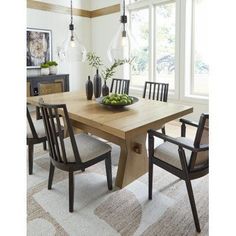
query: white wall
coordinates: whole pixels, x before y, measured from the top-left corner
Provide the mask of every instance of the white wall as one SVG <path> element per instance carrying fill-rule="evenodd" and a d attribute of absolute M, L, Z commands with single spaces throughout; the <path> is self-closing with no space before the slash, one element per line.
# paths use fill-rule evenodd
<path fill-rule="evenodd" d="M 70 91 L 81 89 L 83 89 L 86 80 L 90 70 L 87 63 L 82 63 L 80 62 L 69 64 L 65 62 L 60 62 L 57 55 L 57 47 L 60 46 L 65 39 L 69 32 L 70 15 L 32 9 L 27 8 L 27 27 L 44 29 L 48 29 L 52 30 L 52 41 L 53 55 L 53 59 L 59 63 L 58 68 L 60 73 L 66 73 L 70 74 Z M 91 45 L 91 22 L 90 18 L 74 16 L 74 20 L 75 30 L 81 41 L 89 52 Z M 28 75 L 39 74 L 41 70 L 33 70 L 31 69 L 26 71 Z"/>
<path fill-rule="evenodd" d="M 90 0 L 73 0 L 72 3 L 73 8 L 77 8 L 85 10 L 90 10 L 91 6 L 90 4 Z M 52 4 L 57 4 L 63 6 L 70 7 L 70 0 L 62 0 L 58 1 L 52 0 L 40 0 L 38 1 Z"/>
<path fill-rule="evenodd" d="M 113 38 L 115 33 L 117 32 L 120 25 L 120 13 L 113 13 L 115 14 L 111 14 L 97 17 L 91 19 L 91 48 L 97 55 L 101 57 L 104 63 L 104 66 L 107 67 L 111 65 L 111 63 L 108 59 L 107 52 L 108 47 Z M 118 4 L 122 1 L 118 0 L 91 0 L 91 10 L 94 10 Z M 115 74 L 114 77 L 121 78 L 123 73 L 123 69 L 124 68 L 120 67 Z M 108 81 L 108 86 L 110 82 L 111 81 Z M 94 71 L 91 72 L 94 73 Z"/>
<path fill-rule="evenodd" d="M 91 11 L 92 10 L 94 10 L 110 6 L 121 3 L 121 0 L 90 0 Z"/>

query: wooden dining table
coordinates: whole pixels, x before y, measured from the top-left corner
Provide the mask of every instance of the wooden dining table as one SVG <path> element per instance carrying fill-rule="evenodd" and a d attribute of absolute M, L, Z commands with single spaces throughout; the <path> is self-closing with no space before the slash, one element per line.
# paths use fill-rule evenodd
<path fill-rule="evenodd" d="M 156 101 L 139 98 L 139 101 L 126 107 L 117 109 L 99 104 L 95 99 L 87 100 L 85 93 L 78 91 L 68 92 L 31 97 L 27 97 L 27 103 L 37 106 L 39 105 L 39 99 L 43 98 L 44 102 L 50 104 L 66 104 L 70 119 L 73 126 L 87 132 L 107 140 L 120 146 L 120 155 L 115 185 L 122 188 L 146 173 L 148 169 L 148 162 L 146 145 L 147 133 L 147 129 L 159 129 L 165 124 L 176 119 L 193 112 L 193 107 L 177 104 Z"/>

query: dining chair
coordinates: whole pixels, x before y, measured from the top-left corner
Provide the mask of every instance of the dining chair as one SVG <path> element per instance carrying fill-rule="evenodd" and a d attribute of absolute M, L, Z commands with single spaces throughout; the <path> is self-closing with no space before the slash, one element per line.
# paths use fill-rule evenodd
<path fill-rule="evenodd" d="M 146 81 L 145 84 L 143 94 L 143 98 L 147 98 L 153 100 L 157 100 L 163 102 L 167 102 L 168 98 L 168 92 L 169 84 L 167 83 L 152 82 Z M 163 134 L 166 134 L 165 127 L 164 125 L 161 129 Z"/>
<path fill-rule="evenodd" d="M 127 94 L 127 95 L 129 94 L 129 90 L 130 80 L 122 79 L 113 78 L 111 84 L 110 92 L 113 93 L 123 94 Z"/>
<path fill-rule="evenodd" d="M 44 150 L 46 150 L 47 146 L 46 145 L 46 140 L 47 140 L 43 122 L 42 120 L 36 120 L 33 122 L 32 118 L 28 109 L 28 106 L 27 109 L 27 136 L 28 154 L 28 166 L 29 170 L 28 171 L 30 175 L 33 173 L 33 159 L 34 145 L 36 144 L 43 143 Z"/>
<path fill-rule="evenodd" d="M 59 80 L 59 79 L 52 82 L 50 83 L 46 82 L 42 82 L 38 83 L 38 94 L 40 95 L 44 95 L 56 93 L 60 93 L 64 91 L 64 84 L 63 80 Z M 42 119 L 42 114 L 41 116 L 39 107 L 36 107 L 36 119 Z"/>
<path fill-rule="evenodd" d="M 74 198 L 74 172 L 80 170 L 84 171 L 87 168 L 101 161 L 105 160 L 105 166 L 106 170 L 108 190 L 112 190 L 112 181 L 111 158 L 111 146 L 103 142 L 84 133 L 80 134 L 74 134 L 68 113 L 67 108 L 65 104 L 50 105 L 41 102 L 40 105 L 41 110 L 46 131 L 46 135 L 48 139 L 49 144 L 50 160 L 50 167 L 48 183 L 48 189 L 52 189 L 52 184 L 55 166 L 56 167 L 61 170 L 68 172 L 69 176 L 69 212 L 73 212 Z M 67 127 L 68 137 L 64 138 L 63 134 L 60 129 L 61 126 L 59 117 L 59 109 L 62 115 L 63 114 L 65 125 Z M 56 136 L 56 126 L 61 135 Z"/>
<path fill-rule="evenodd" d="M 149 199 L 152 200 L 153 174 L 153 164 L 158 166 L 175 175 L 181 179 L 184 180 L 186 185 L 193 216 L 197 232 L 201 232 L 194 196 L 192 188 L 191 181 L 192 180 L 196 179 L 208 174 L 209 170 L 209 115 L 203 113 L 200 117 L 198 124 L 192 122 L 185 119 L 180 119 L 181 124 L 181 137 L 175 138 L 165 135 L 154 130 L 149 130 L 148 133 L 149 162 Z M 197 128 L 196 134 L 194 140 L 191 140 L 185 137 L 186 133 L 186 125 L 190 125 Z M 154 148 L 154 137 L 157 137 L 161 139 L 165 140 L 165 142 Z"/>
<path fill-rule="evenodd" d="M 169 85 L 168 83 L 164 83 L 154 82 L 146 81 L 145 84 L 143 94 L 143 98 L 147 98 L 149 99 L 156 100 L 164 102 L 167 102 L 168 98 L 168 91 Z M 148 92 L 148 96 L 147 94 Z"/>

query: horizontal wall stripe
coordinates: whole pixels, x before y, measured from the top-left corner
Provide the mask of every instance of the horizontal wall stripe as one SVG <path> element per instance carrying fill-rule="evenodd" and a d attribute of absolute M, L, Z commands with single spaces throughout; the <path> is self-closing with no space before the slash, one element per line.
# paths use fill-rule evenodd
<path fill-rule="evenodd" d="M 75 8 L 73 8 L 73 14 L 74 16 L 78 16 L 92 18 L 105 15 L 112 14 L 120 11 L 120 4 L 116 4 L 116 5 L 111 6 L 95 10 L 91 11 Z M 35 9 L 40 10 L 58 13 L 66 14 L 70 14 L 70 7 L 67 7 L 63 6 L 54 4 L 46 3 L 38 1 L 27 0 L 27 8 Z"/>
<path fill-rule="evenodd" d="M 92 18 L 96 17 L 110 14 L 115 13 L 120 11 L 120 4 L 116 4 L 116 5 L 111 6 L 99 9 L 92 11 L 91 12 L 91 18 Z"/>

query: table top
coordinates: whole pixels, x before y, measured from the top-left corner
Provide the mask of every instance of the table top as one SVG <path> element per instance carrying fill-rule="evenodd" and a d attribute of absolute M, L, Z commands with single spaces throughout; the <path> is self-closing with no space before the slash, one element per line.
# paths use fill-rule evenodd
<path fill-rule="evenodd" d="M 193 108 L 192 107 L 179 104 L 167 103 L 139 98 L 138 102 L 124 108 L 118 109 L 112 108 L 99 104 L 95 99 L 91 100 L 88 100 L 83 92 L 75 91 L 73 92 L 68 92 L 32 97 L 27 97 L 27 102 L 33 105 L 38 105 L 39 99 L 43 98 L 44 102 L 50 104 L 66 104 L 70 119 L 77 121 L 94 128 L 99 129 L 123 139 L 125 139 L 127 135 L 135 135 L 141 132 L 146 132 L 149 128 L 157 129 L 161 128 L 161 126 L 170 121 L 176 119 L 193 112 Z"/>

